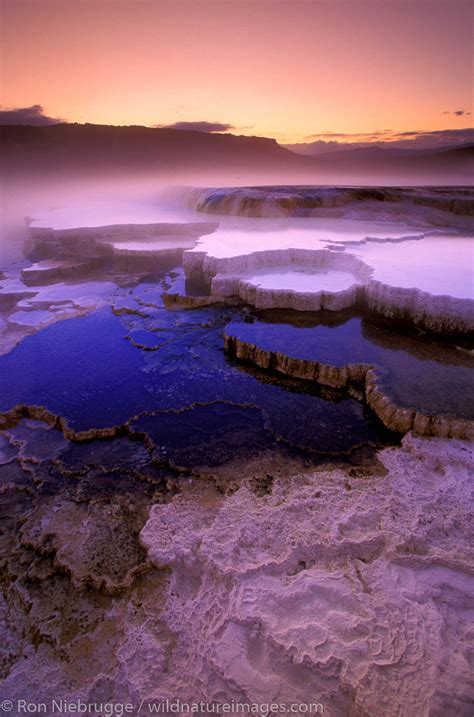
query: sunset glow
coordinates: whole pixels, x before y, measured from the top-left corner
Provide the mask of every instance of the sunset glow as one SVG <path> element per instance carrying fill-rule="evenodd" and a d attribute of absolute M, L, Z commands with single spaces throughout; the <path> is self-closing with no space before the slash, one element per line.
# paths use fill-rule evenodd
<path fill-rule="evenodd" d="M 341 134 L 339 141 L 349 141 L 346 135 L 371 135 L 375 132 L 395 133 L 419 130 L 457 129 L 472 126 L 472 99 L 470 79 L 471 4 L 462 0 L 412 2 L 372 0 L 333 1 L 319 0 L 262 0 L 257 3 L 244 0 L 199 1 L 175 0 L 109 0 L 104 2 L 72 1 L 3 0 L 3 108 L 29 107 L 40 103 L 48 116 L 81 123 L 164 125 L 192 121 L 224 123 L 235 134 L 272 136 L 280 142 L 311 141 L 329 133 Z"/>

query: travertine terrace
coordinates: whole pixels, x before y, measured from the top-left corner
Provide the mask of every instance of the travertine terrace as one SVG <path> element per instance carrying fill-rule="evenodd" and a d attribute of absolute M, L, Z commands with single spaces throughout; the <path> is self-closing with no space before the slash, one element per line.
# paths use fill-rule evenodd
<path fill-rule="evenodd" d="M 470 504 L 474 471 L 472 414 L 474 301 L 471 281 L 473 192 L 467 189 L 245 187 L 236 189 L 175 189 L 173 209 L 155 204 L 68 207 L 31 218 L 24 257 L 0 274 L 0 373 L 7 378 L 0 389 L 0 471 L 3 503 L 1 699 L 63 700 L 144 704 L 161 700 L 243 702 L 260 706 L 317 703 L 335 717 L 469 716 L 472 711 L 468 622 L 474 593 Z"/>

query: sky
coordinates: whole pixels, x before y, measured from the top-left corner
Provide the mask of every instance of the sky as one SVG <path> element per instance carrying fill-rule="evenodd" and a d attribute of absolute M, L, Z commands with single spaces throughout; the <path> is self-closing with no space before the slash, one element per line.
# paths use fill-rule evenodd
<path fill-rule="evenodd" d="M 380 137 L 387 139 L 412 132 L 472 127 L 472 2 L 463 0 L 16 0 L 0 0 L 2 15 L 2 113 L 8 122 L 8 112 L 19 109 L 32 125 L 58 120 L 107 124 L 167 126 L 273 137 L 282 143 L 329 141 L 348 142 Z"/>

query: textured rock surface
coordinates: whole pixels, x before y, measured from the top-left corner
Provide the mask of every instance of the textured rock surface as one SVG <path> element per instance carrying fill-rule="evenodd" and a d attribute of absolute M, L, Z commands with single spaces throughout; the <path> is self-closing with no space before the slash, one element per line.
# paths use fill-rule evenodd
<path fill-rule="evenodd" d="M 228 296 L 237 295 L 249 303 L 261 308 L 290 308 L 298 310 L 318 310 L 322 308 L 337 310 L 355 304 L 357 300 L 364 300 L 371 310 L 386 317 L 401 319 L 412 322 L 425 330 L 464 333 L 474 331 L 474 299 L 471 286 L 470 295 L 457 296 L 456 271 L 452 272 L 452 288 L 454 295 L 430 293 L 414 287 L 394 286 L 372 278 L 374 269 L 360 257 L 347 251 L 335 252 L 328 249 L 287 248 L 277 249 L 253 250 L 246 254 L 223 256 L 213 255 L 213 248 L 203 252 L 199 242 L 196 249 L 184 252 L 184 266 L 187 276 L 191 279 L 197 278 L 208 283 L 212 293 Z M 248 278 L 257 271 L 265 269 L 270 273 L 276 267 L 282 267 L 307 270 L 314 266 L 314 292 L 305 294 L 283 289 L 260 289 Z M 350 272 L 354 277 L 353 288 L 334 293 L 321 291 L 318 287 L 318 274 L 321 270 Z M 469 257 L 469 249 L 459 267 L 462 272 Z M 214 237 L 218 245 L 219 231 Z M 402 244 L 399 252 L 404 252 Z"/>
<path fill-rule="evenodd" d="M 78 275 L 83 275 L 101 267 L 103 265 L 105 257 L 98 255 L 89 259 L 76 261 L 66 260 L 62 261 L 48 260 L 43 260 L 35 263 L 21 270 L 21 278 L 26 285 L 30 286 L 47 283 L 51 281 L 60 281 Z"/>
<path fill-rule="evenodd" d="M 372 279 L 364 290 L 368 306 L 373 311 L 386 317 L 411 321 L 426 330 L 437 331 L 466 333 L 474 331 L 474 298 L 459 298 L 446 295 L 433 295 L 415 288 L 394 287 Z"/>
<path fill-rule="evenodd" d="M 82 512 L 80 538 L 83 549 L 68 556 L 72 492 L 54 517 L 32 510 L 18 537 L 6 531 L 17 544 L 6 572 L 6 602 L 1 606 L 6 633 L 2 642 L 3 698 L 66 699 L 133 701 L 160 699 L 324 703 L 325 713 L 337 717 L 400 717 L 409 711 L 421 717 L 442 714 L 469 716 L 474 696 L 470 681 L 470 621 L 474 594 L 471 521 L 468 508 L 472 492 L 473 446 L 462 442 L 406 436 L 403 447 L 381 451 L 379 470 L 327 468 L 291 476 L 268 476 L 267 484 L 256 491 L 249 465 L 246 479 L 229 496 L 217 491 L 212 482 L 189 482 L 170 502 L 153 505 L 147 521 L 143 513 L 143 499 L 134 487 L 122 483 L 123 498 L 117 501 L 109 491 L 87 503 L 101 485 L 96 476 L 87 484 L 87 472 L 74 479 L 86 502 L 72 509 Z M 122 518 L 134 505 L 134 525 L 145 522 L 141 532 L 142 555 L 113 541 L 101 528 L 108 502 L 113 515 Z M 15 511 L 28 515 L 28 474 L 10 470 L 9 489 L 17 496 Z M 111 575 L 122 551 L 142 572 L 118 573 L 117 593 L 96 579 L 98 575 Z M 62 459 L 63 481 L 75 464 L 84 464 L 86 445 L 74 458 Z M 141 463 L 143 458 L 133 454 L 119 458 L 125 472 L 129 461 Z M 105 454 L 101 459 L 103 481 L 113 465 Z"/>
<path fill-rule="evenodd" d="M 272 187 L 246 187 L 198 188 L 191 191 L 187 202 L 199 211 L 214 214 L 226 214 L 257 217 L 308 216 L 316 215 L 321 209 L 346 208 L 361 205 L 365 208 L 367 204 L 378 204 L 379 212 L 388 211 L 385 206 L 396 207 L 394 214 L 401 211 L 406 204 L 415 204 L 419 207 L 428 207 L 457 215 L 474 216 L 474 202 L 473 191 L 468 187 L 378 187 L 284 186 Z"/>
<path fill-rule="evenodd" d="M 290 266 L 263 272 L 256 272 L 251 276 L 216 275 L 211 281 L 211 293 L 226 296 L 237 296 L 247 303 L 258 308 L 286 308 L 298 311 L 318 311 L 322 309 L 337 311 L 353 305 L 358 301 L 360 283 L 354 274 L 331 269 L 311 272 L 300 270 L 295 272 L 295 267 Z"/>
<path fill-rule="evenodd" d="M 407 320 L 428 331 L 462 333 L 474 331 L 474 295 L 471 276 L 473 195 L 470 190 L 360 188 L 266 187 L 262 188 L 232 188 L 195 190 L 191 197 L 191 203 L 205 212 L 261 217 L 257 219 L 242 219 L 230 228 L 225 222 L 213 233 L 201 239 L 194 249 L 184 252 L 184 265 L 188 277 L 201 279 L 208 283 L 212 293 L 238 296 L 254 306 L 317 310 L 321 307 L 336 310 L 354 304 L 362 295 L 371 310 L 384 316 Z M 322 270 L 351 272 L 364 290 L 343 292 L 322 300 L 318 271 Z M 276 268 L 286 266 L 297 271 L 315 269 L 314 286 L 299 297 L 279 286 Z M 435 229 L 423 212 L 428 207 L 443 207 L 446 229 Z M 263 271 L 276 274 L 273 290 L 256 287 L 252 276 Z M 344 206 L 344 213 L 336 218 L 328 213 L 328 206 Z M 377 210 L 366 214 L 360 209 L 372 201 Z M 356 221 L 346 207 L 358 206 Z M 469 220 L 465 226 L 459 226 L 458 218 Z M 271 220 L 263 218 L 268 215 L 281 218 Z M 406 211 L 399 213 L 401 203 Z M 316 220 L 313 211 L 322 218 Z M 282 217 L 299 217 L 291 220 Z"/>
<path fill-rule="evenodd" d="M 338 470 L 273 482 L 270 496 L 257 497 L 244 487 L 229 498 L 217 498 L 207 489 L 177 497 L 170 505 L 154 508 L 141 537 L 151 559 L 158 566 L 172 569 L 164 618 L 176 633 L 186 661 L 197 666 L 194 683 L 207 682 L 208 698 L 217 698 L 223 682 L 231 696 L 261 701 L 308 701 L 317 695 L 332 715 L 402 715 L 408 707 L 420 715 L 441 713 L 468 714 L 469 686 L 469 648 L 459 639 L 466 628 L 473 588 L 472 555 L 468 546 L 469 520 L 465 504 L 471 491 L 472 451 L 467 444 L 406 438 L 403 449 L 387 450 L 380 456 L 388 475 L 371 479 L 351 478 Z M 193 621 L 185 620 L 192 611 Z"/>

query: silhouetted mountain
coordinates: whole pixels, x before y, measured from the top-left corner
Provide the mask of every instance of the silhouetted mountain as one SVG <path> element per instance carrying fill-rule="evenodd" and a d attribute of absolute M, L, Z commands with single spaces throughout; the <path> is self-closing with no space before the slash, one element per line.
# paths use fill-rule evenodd
<path fill-rule="evenodd" d="M 408 149 L 381 147 L 375 146 L 328 152 L 313 158 L 321 174 L 334 174 L 350 178 L 357 178 L 361 171 L 370 175 L 380 181 L 401 177 L 414 181 L 424 180 L 428 184 L 440 183 L 463 184 L 472 184 L 474 179 L 474 145 L 470 144 L 454 148 L 438 149 Z"/>
<path fill-rule="evenodd" d="M 413 162 L 420 159 L 425 159 L 437 161 L 465 160 L 472 160 L 474 157 L 474 144 L 467 144 L 458 147 L 454 147 L 430 149 L 410 149 L 374 146 L 346 149 L 341 149 L 317 155 L 317 160 L 335 164 L 342 162 L 347 162 L 356 161 L 360 163 L 371 163 L 400 161 Z"/>
<path fill-rule="evenodd" d="M 145 173 L 156 177 L 191 178 L 194 182 L 205 176 L 238 181 L 261 180 L 273 182 L 325 184 L 329 183 L 468 184 L 472 182 L 474 165 L 474 145 L 444 150 L 417 150 L 380 147 L 375 146 L 335 151 L 313 157 L 303 156 L 280 146 L 274 139 L 136 126 L 115 126 L 84 124 L 58 124 L 46 126 L 0 126 L 0 138 L 2 157 L 2 174 L 13 180 L 48 178 L 94 177 L 106 175 L 120 176 Z"/>
<path fill-rule="evenodd" d="M 123 172 L 138 171 L 175 172 L 181 170 L 271 170 L 314 171 L 314 162 L 310 159 L 298 156 L 282 147 L 273 139 L 158 128 L 135 126 L 115 126 L 84 124 L 59 124 L 48 126 L 0 126 L 3 166 L 12 172 L 32 171 L 92 173 L 115 171 Z"/>

